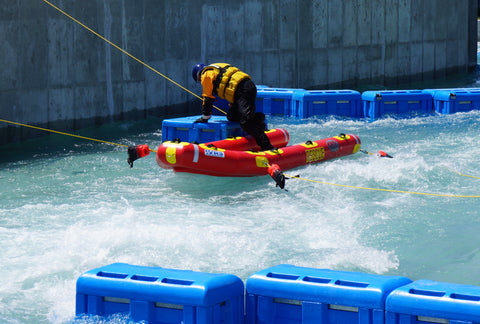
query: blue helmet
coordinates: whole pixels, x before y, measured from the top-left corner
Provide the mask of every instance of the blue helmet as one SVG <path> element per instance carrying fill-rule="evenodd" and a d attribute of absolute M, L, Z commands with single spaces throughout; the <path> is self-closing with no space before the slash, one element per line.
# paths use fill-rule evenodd
<path fill-rule="evenodd" d="M 205 66 L 205 64 L 201 63 L 197 63 L 193 68 L 192 72 L 192 76 L 195 82 L 198 82 L 198 76 L 199 72 L 201 72 Z"/>

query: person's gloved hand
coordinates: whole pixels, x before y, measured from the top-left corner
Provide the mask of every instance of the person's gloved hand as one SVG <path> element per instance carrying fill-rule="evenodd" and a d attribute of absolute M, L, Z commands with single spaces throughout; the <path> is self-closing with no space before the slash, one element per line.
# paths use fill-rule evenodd
<path fill-rule="evenodd" d="M 201 117 L 196 120 L 195 119 L 195 123 L 207 123 L 208 121 L 211 117 L 211 116 L 202 115 Z"/>
<path fill-rule="evenodd" d="M 213 103 L 215 102 L 215 98 L 205 97 L 203 97 L 202 111 L 202 115 L 205 116 L 210 116 L 212 112 L 213 108 Z"/>

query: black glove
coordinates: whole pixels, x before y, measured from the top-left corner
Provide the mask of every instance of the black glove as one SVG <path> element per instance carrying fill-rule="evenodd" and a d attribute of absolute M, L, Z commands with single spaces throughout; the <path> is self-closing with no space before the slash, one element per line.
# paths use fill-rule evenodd
<path fill-rule="evenodd" d="M 213 108 L 213 103 L 215 102 L 215 98 L 205 97 L 203 98 L 202 113 L 205 116 L 210 116 L 212 112 Z"/>

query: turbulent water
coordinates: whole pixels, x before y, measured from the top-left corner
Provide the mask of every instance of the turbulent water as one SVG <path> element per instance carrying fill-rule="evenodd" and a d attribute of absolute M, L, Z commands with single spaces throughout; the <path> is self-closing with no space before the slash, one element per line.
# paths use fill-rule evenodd
<path fill-rule="evenodd" d="M 328 117 L 299 120 L 277 117 L 268 119 L 269 127 L 281 127 L 289 130 L 292 144 L 352 132 L 362 139 L 362 148 L 372 153 L 382 150 L 395 157 L 391 159 L 359 153 L 347 157 L 286 172 L 312 181 L 287 179 L 287 191 L 278 189 L 270 177 L 222 178 L 176 173 L 157 167 L 153 154 L 137 161 L 132 169 L 127 164 L 125 147 L 105 144 L 56 135 L 1 147 L 0 180 L 2 187 L 0 194 L 0 323 L 64 323 L 74 319 L 76 279 L 85 271 L 116 262 L 171 268 L 235 274 L 244 280 L 256 271 L 282 263 L 311 267 L 405 276 L 413 280 L 424 279 L 480 285 L 480 198 L 434 196 L 334 186 L 334 184 L 422 193 L 461 196 L 480 196 L 480 179 L 466 176 L 480 177 L 480 111 L 452 115 L 414 116 L 400 119 L 388 118 L 370 123 L 359 120 Z M 128 145 L 145 143 L 155 149 L 161 142 L 161 120 L 151 119 L 143 122 L 117 123 L 83 131 L 82 135 Z"/>

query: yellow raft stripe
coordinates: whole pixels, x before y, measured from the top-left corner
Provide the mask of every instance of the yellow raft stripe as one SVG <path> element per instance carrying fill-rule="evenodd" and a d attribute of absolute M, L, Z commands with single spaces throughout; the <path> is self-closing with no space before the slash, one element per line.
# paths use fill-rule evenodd
<path fill-rule="evenodd" d="M 165 157 L 167 161 L 171 164 L 176 164 L 176 147 L 174 146 L 168 146 L 165 152 Z"/>
<path fill-rule="evenodd" d="M 284 174 L 286 177 L 291 178 L 312 182 L 317 183 L 329 185 L 341 187 L 357 189 L 377 191 L 390 192 L 410 194 L 430 196 L 444 197 L 459 198 L 480 198 L 480 195 L 459 195 L 443 194 L 429 193 L 417 192 L 398 190 L 386 189 L 376 188 L 372 188 L 356 186 L 337 184 L 308 179 L 290 175 Z"/>
<path fill-rule="evenodd" d="M 346 140 L 350 139 L 350 135 L 345 134 L 345 136 L 334 136 L 333 138 L 344 141 L 345 140 Z"/>
<path fill-rule="evenodd" d="M 319 144 L 316 142 L 310 142 L 308 143 L 301 143 L 300 145 L 304 146 L 302 147 L 310 148 L 317 147 Z"/>
<path fill-rule="evenodd" d="M 226 150 L 226 149 L 215 147 L 217 146 L 209 146 L 202 143 L 202 144 L 197 145 L 205 150 L 212 150 L 216 151 L 225 152 Z"/>
<path fill-rule="evenodd" d="M 270 166 L 269 162 L 267 158 L 263 156 L 255 156 L 256 166 L 261 168 L 265 167 L 269 167 Z"/>
<path fill-rule="evenodd" d="M 355 144 L 352 154 L 354 154 L 358 152 L 361 148 L 361 144 Z"/>

